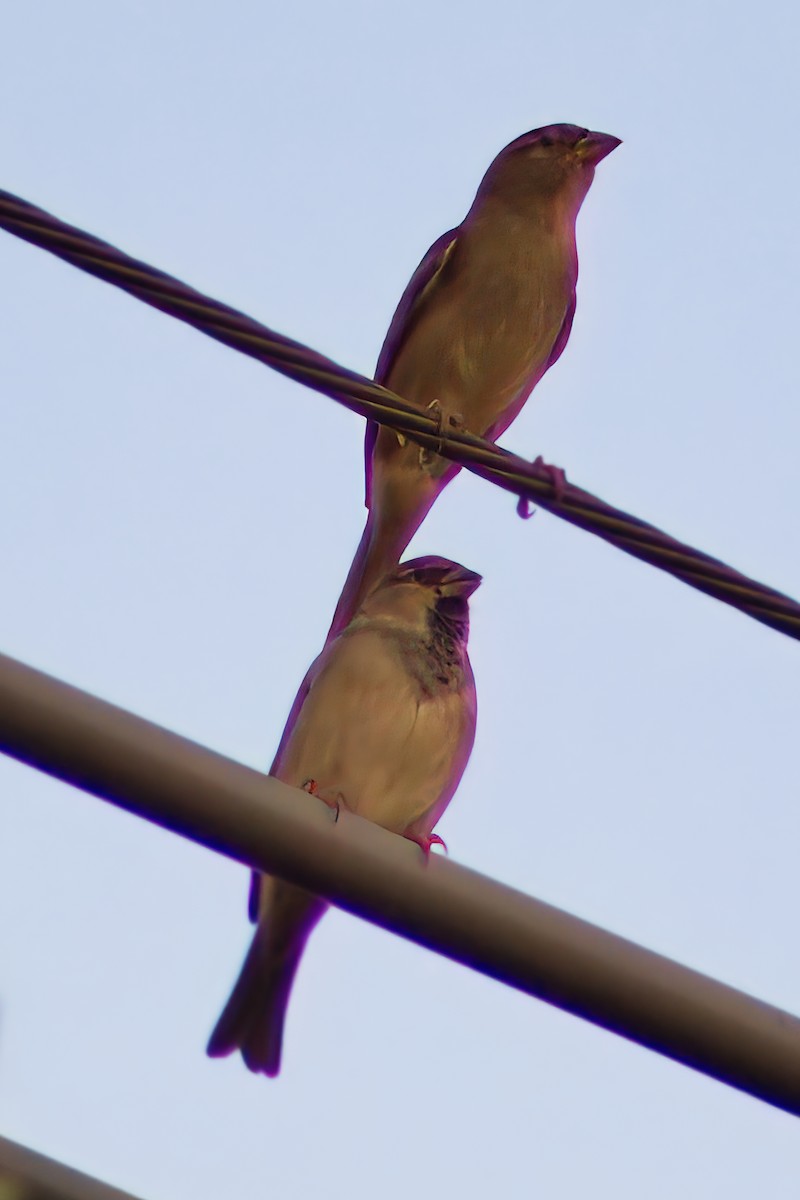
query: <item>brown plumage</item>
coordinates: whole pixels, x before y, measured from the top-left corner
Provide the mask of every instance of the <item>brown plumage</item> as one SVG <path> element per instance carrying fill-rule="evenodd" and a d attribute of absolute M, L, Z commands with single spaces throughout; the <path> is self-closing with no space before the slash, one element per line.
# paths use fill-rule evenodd
<path fill-rule="evenodd" d="M 399 567 L 365 602 L 347 629 L 324 649 L 307 674 L 291 712 L 271 774 L 299 788 L 313 780 L 318 794 L 429 848 L 433 828 L 455 792 L 473 746 L 476 712 L 475 687 L 467 653 L 468 599 L 481 577 L 446 559 L 423 558 Z M 279 1072 L 284 1018 L 294 977 L 306 940 L 328 905 L 321 898 L 273 877 L 259 875 L 251 900 L 257 927 L 237 983 L 211 1037 L 207 1053 L 217 1057 L 240 1049 L 249 1069 L 272 1076 Z"/>
<path fill-rule="evenodd" d="M 563 123 L 528 132 L 503 149 L 488 168 L 464 222 L 434 242 L 407 286 L 392 320 L 376 369 L 375 379 L 423 410 L 438 411 L 445 434 L 450 421 L 495 441 L 516 417 L 535 385 L 563 351 L 572 326 L 578 265 L 575 238 L 575 219 L 592 181 L 596 164 L 619 144 L 619 139 Z M 368 423 L 365 448 L 367 522 L 336 609 L 328 638 L 337 636 L 381 577 L 393 568 L 440 492 L 460 469 L 441 456 L 424 451 L 387 428 Z"/>

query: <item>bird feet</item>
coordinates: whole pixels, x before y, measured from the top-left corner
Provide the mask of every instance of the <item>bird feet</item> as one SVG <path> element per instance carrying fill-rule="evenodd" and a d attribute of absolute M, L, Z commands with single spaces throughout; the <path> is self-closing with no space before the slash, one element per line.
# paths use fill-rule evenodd
<path fill-rule="evenodd" d="M 426 408 L 434 413 L 436 420 L 437 454 L 441 454 L 446 437 L 445 425 L 456 429 L 463 428 L 464 422 L 462 414 L 448 411 L 443 407 L 438 399 L 434 399 Z M 433 451 L 422 446 L 419 451 L 419 465 L 423 468 L 429 466 L 433 461 L 435 456 Z"/>
<path fill-rule="evenodd" d="M 321 800 L 328 807 L 333 811 L 334 817 L 334 823 L 338 822 L 340 812 L 342 807 L 346 807 L 346 803 L 342 792 L 333 792 L 333 789 L 320 790 L 317 781 L 312 778 L 306 780 L 302 786 L 303 790 Z"/>
<path fill-rule="evenodd" d="M 430 859 L 433 845 L 437 845 L 442 847 L 445 854 L 449 853 L 445 842 L 438 834 L 430 834 L 413 837 L 410 839 L 415 841 L 423 851 L 426 861 Z"/>
<path fill-rule="evenodd" d="M 533 462 L 532 466 L 553 487 L 554 495 L 553 499 L 558 503 L 563 502 L 567 487 L 566 473 L 562 468 L 546 463 L 540 454 Z M 534 515 L 536 510 L 527 497 L 521 496 L 517 505 L 517 514 L 523 519 L 528 519 Z"/>

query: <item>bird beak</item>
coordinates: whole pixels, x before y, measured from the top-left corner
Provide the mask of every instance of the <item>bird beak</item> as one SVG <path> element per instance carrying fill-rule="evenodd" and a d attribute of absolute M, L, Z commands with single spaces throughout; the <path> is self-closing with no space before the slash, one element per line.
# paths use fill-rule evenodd
<path fill-rule="evenodd" d="M 451 596 L 469 597 L 482 582 L 482 576 L 449 559 L 434 555 L 421 557 L 401 564 L 393 577 L 399 582 L 415 581 L 423 586 L 442 589 L 442 593 Z"/>
<path fill-rule="evenodd" d="M 595 166 L 618 146 L 621 144 L 621 139 L 599 132 L 590 132 L 575 145 L 575 153 L 582 161 Z"/>
<path fill-rule="evenodd" d="M 442 583 L 449 594 L 469 598 L 482 582 L 482 576 L 458 564 L 453 564 L 452 570 L 448 572 Z"/>

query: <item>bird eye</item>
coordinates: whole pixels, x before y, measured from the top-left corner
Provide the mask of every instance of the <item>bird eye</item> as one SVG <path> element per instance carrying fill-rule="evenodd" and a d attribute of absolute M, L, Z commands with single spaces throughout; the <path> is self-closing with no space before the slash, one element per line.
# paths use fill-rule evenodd
<path fill-rule="evenodd" d="M 542 135 L 539 140 L 541 145 L 545 147 L 549 147 L 553 145 L 553 140 L 550 136 L 546 135 Z"/>

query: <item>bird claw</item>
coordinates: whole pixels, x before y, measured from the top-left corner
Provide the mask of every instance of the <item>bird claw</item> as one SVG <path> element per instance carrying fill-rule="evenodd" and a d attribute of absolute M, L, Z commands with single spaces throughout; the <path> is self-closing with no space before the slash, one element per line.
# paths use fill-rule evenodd
<path fill-rule="evenodd" d="M 329 808 L 333 811 L 334 824 L 338 822 L 341 808 L 346 805 L 344 797 L 342 793 L 338 792 L 334 795 L 320 791 L 317 781 L 312 778 L 306 780 L 302 786 L 303 790 L 319 799 Z"/>
<path fill-rule="evenodd" d="M 444 840 L 437 834 L 432 834 L 428 835 L 423 835 L 414 839 L 422 850 L 426 861 L 430 859 L 433 845 L 441 846 L 445 854 L 449 853 L 448 848 Z"/>
<path fill-rule="evenodd" d="M 464 423 L 462 414 L 447 412 L 442 406 L 438 399 L 433 399 L 427 407 L 427 411 L 433 411 L 436 418 L 436 426 L 437 448 L 436 453 L 441 454 L 447 436 L 444 431 L 445 419 L 448 426 L 455 428 L 462 428 Z M 434 452 L 425 447 L 421 447 L 419 453 L 419 467 L 429 466 L 434 456 Z"/>
<path fill-rule="evenodd" d="M 539 472 L 553 488 L 554 494 L 553 498 L 556 503 L 563 503 L 567 487 L 566 473 L 562 468 L 546 463 L 540 454 L 532 463 L 533 468 Z M 518 516 L 526 520 L 535 515 L 536 510 L 527 496 L 520 496 L 516 509 Z"/>

